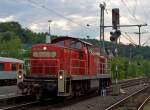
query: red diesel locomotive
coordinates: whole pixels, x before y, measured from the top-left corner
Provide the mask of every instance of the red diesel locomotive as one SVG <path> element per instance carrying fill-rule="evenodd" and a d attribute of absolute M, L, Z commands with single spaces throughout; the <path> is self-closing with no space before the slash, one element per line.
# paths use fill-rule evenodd
<path fill-rule="evenodd" d="M 46 43 L 42 44 L 36 44 L 32 46 L 32 51 L 30 59 L 27 60 L 26 67 L 26 71 L 22 80 L 18 80 L 18 86 L 22 91 L 22 92 L 34 95 L 38 97 L 40 97 L 49 94 L 49 95 L 64 96 L 75 96 L 83 94 L 87 92 L 92 89 L 99 89 L 99 90 L 106 87 L 110 85 L 111 81 L 111 77 L 110 70 L 108 62 L 108 58 L 100 55 L 100 49 L 95 47 L 91 44 L 81 40 L 75 38 L 69 37 L 58 37 L 60 38 L 53 39 L 51 44 Z M 21 69 L 18 73 L 24 73 Z"/>

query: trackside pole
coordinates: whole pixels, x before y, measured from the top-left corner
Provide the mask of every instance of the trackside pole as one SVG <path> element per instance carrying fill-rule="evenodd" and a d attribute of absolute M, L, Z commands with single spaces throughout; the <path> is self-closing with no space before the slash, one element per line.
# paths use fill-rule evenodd
<path fill-rule="evenodd" d="M 115 8 L 113 9 L 112 10 L 112 23 L 113 27 L 112 27 L 115 31 L 116 32 L 112 32 L 111 35 L 111 42 L 112 40 L 115 44 L 114 43 L 115 47 L 115 51 L 114 49 L 115 55 L 115 57 L 118 57 L 118 48 L 117 43 L 119 36 L 120 38 L 121 32 L 119 29 L 120 27 L 120 19 L 119 8 Z M 115 85 L 113 85 L 113 95 L 119 95 L 120 91 L 120 86 L 118 84 L 118 66 L 116 63 L 115 68 Z"/>
<path fill-rule="evenodd" d="M 102 47 L 102 51 L 100 48 L 100 55 L 105 52 L 103 51 L 105 50 L 104 47 L 104 12 L 106 5 L 104 2 L 103 4 L 101 4 L 99 5 L 100 9 L 100 47 Z M 105 89 L 107 88 L 104 87 L 105 83 L 104 85 L 104 80 L 103 79 L 99 79 L 99 93 L 102 97 L 103 96 L 107 94 L 103 92 L 107 91 Z"/>

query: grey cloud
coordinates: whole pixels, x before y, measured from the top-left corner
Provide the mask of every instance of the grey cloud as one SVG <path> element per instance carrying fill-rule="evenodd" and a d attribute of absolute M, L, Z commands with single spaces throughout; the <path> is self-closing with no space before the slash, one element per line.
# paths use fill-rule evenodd
<path fill-rule="evenodd" d="M 73 36 L 78 37 L 84 37 L 88 34 L 89 35 L 93 38 L 97 37 L 99 34 L 99 28 L 98 30 L 99 22 L 99 15 L 100 11 L 99 6 L 100 1 L 98 0 L 0 0 L 0 18 L 2 18 L 10 16 L 14 16 L 16 20 L 17 20 L 22 23 L 24 27 L 30 27 L 31 24 L 36 24 L 36 26 L 40 26 L 40 31 L 47 31 L 47 20 L 50 19 L 54 21 L 55 23 L 61 21 L 65 22 L 64 25 L 67 26 L 66 30 L 62 30 L 62 27 L 57 25 L 57 26 L 51 25 L 53 26 L 52 30 L 54 34 L 60 34 Z M 150 23 L 149 18 L 150 18 L 149 14 L 150 10 L 149 1 L 147 0 L 142 1 L 142 5 L 139 4 L 140 2 L 137 5 L 135 12 L 133 10 L 135 7 L 135 2 L 134 4 L 133 0 L 131 4 L 131 0 L 123 0 L 129 3 L 126 4 L 130 4 L 127 6 L 130 8 L 131 12 L 127 12 L 129 11 L 126 6 L 122 3 L 122 0 L 105 0 L 106 2 L 108 11 L 108 14 L 105 13 L 105 24 L 107 25 L 111 25 L 111 9 L 114 8 L 120 8 L 121 21 L 120 22 L 124 24 L 128 23 L 133 24 L 144 23 L 142 22 Z M 66 20 L 60 16 L 53 12 L 53 10 L 66 17 L 84 26 L 86 26 L 86 24 L 90 24 L 91 25 L 89 30 L 85 28 L 78 26 L 74 26 L 70 21 Z M 130 29 L 121 28 L 123 32 L 124 31 L 135 31 L 138 29 L 134 28 Z M 135 17 L 139 19 L 139 22 L 135 21 L 135 20 L 131 14 L 135 13 Z M 37 3 L 37 5 L 34 5 L 28 1 L 32 1 Z M 39 6 L 44 6 L 50 10 L 48 10 L 44 9 Z M 106 30 L 107 32 L 111 31 L 111 28 L 107 29 Z M 71 17 L 73 16 L 79 16 L 77 17 Z M 92 18 L 90 19 L 86 19 L 90 17 Z M 149 27 L 145 29 L 149 30 Z M 145 11 L 143 11 L 143 6 Z M 145 37 L 146 35 L 141 35 Z M 137 0 L 140 1 L 142 0 Z M 144 38 L 143 41 L 144 43 Z"/>

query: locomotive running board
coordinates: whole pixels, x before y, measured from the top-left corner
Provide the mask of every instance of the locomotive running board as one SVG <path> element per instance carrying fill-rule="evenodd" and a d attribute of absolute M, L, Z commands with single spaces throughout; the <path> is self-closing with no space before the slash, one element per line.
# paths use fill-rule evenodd
<path fill-rule="evenodd" d="M 58 96 L 64 97 L 69 96 L 70 96 L 70 93 L 59 93 Z"/>

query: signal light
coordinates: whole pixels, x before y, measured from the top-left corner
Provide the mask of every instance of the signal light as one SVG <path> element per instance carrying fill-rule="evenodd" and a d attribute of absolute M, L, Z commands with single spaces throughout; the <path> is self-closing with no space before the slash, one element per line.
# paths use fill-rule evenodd
<path fill-rule="evenodd" d="M 111 34 L 110 39 L 112 42 L 114 41 L 117 41 L 118 37 L 121 35 L 121 31 L 119 30 L 114 31 L 116 32 L 110 32 L 110 36 Z"/>
<path fill-rule="evenodd" d="M 121 31 L 120 30 L 116 30 L 115 33 L 117 36 L 118 38 L 121 34 Z"/>
<path fill-rule="evenodd" d="M 18 79 L 22 79 L 23 77 L 22 71 L 20 70 L 19 69 L 18 75 Z"/>
<path fill-rule="evenodd" d="M 19 74 L 18 77 L 18 79 L 22 79 L 22 74 Z"/>
<path fill-rule="evenodd" d="M 113 32 L 110 32 L 111 37 L 110 35 L 110 41 L 113 41 L 111 42 L 115 41 L 114 34 Z"/>
<path fill-rule="evenodd" d="M 120 17 L 119 12 L 119 8 L 116 8 L 112 9 L 112 21 L 113 29 L 117 29 L 117 27 L 120 23 Z"/>

